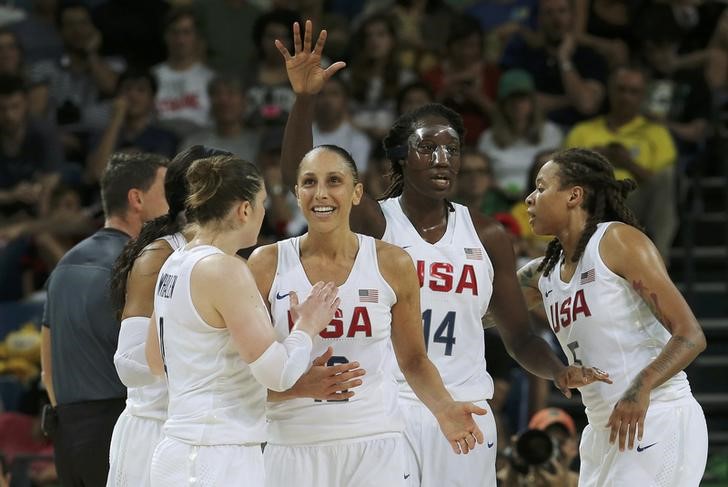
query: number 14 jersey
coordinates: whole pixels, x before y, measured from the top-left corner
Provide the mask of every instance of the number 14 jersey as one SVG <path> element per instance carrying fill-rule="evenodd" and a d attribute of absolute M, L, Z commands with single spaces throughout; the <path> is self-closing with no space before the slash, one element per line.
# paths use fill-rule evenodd
<path fill-rule="evenodd" d="M 429 358 L 436 366 L 446 387 L 456 401 L 478 401 L 492 398 L 493 382 L 486 369 L 482 318 L 486 312 L 492 295 L 494 271 L 488 255 L 480 240 L 467 208 L 453 203 L 454 211 L 449 212 L 446 232 L 438 242 L 430 244 L 420 236 L 402 210 L 399 198 L 392 198 L 379 202 L 386 220 L 386 230 L 381 240 L 399 246 L 409 253 L 415 264 L 419 276 L 423 331 Z M 395 364 L 395 374 L 399 383 L 401 399 L 419 401 L 400 371 Z"/>

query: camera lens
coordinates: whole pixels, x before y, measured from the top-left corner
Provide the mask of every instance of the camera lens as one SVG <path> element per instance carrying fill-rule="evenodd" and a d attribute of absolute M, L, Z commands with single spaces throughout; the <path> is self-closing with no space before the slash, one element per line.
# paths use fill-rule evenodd
<path fill-rule="evenodd" d="M 520 458 L 528 465 L 539 465 L 544 463 L 551 459 L 554 451 L 554 446 L 550 437 L 544 431 L 532 429 L 521 434 L 516 443 L 516 450 Z"/>

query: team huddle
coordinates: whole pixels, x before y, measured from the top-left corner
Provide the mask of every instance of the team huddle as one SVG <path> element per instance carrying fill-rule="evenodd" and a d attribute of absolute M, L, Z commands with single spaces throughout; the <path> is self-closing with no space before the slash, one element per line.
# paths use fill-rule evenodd
<path fill-rule="evenodd" d="M 428 104 L 398 118 L 383 143 L 393 171 L 392 185 L 379 202 L 364 193 L 353 157 L 337 146 L 312 147 L 312 98 L 344 64 L 320 65 L 326 31 L 312 47 L 312 25 L 307 21 L 302 39 L 299 24 L 294 24 L 294 55 L 278 42 L 296 98 L 284 135 L 281 171 L 308 224 L 307 234 L 257 248 L 246 262 L 235 253 L 256 244 L 265 211 L 266 189 L 257 166 L 226 153 L 197 146 L 179 154 L 168 166 L 164 184 L 170 212 L 145 227 L 137 240 L 130 242 L 117 263 L 113 286 L 122 322 L 114 363 L 128 390 L 126 408 L 113 429 L 108 486 L 397 486 L 496 486 L 496 426 L 487 401 L 493 395 L 493 381 L 487 372 L 482 319 L 490 311 L 510 354 L 529 372 L 552 381 L 568 396 L 570 387 L 580 389 L 589 422 L 582 438 L 579 485 L 698 485 L 706 462 L 708 429 L 682 369 L 706 346 L 697 321 L 670 280 L 660 257 L 622 201 L 635 184 L 615 179 L 610 163 L 596 152 L 576 148 L 558 153 L 538 172 L 535 191 L 525 200 L 535 233 L 554 236 L 545 256 L 516 271 L 511 241 L 499 224 L 448 200 L 458 171 L 464 130 L 461 116 L 439 104 Z M 530 324 L 529 310 L 545 316 L 570 362 L 566 367 Z"/>

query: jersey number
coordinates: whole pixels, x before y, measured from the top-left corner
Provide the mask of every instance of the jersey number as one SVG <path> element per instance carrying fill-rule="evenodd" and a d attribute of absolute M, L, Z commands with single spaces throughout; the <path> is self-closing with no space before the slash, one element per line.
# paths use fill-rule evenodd
<path fill-rule="evenodd" d="M 165 375 L 167 375 L 167 367 L 165 357 L 164 336 L 164 332 L 163 317 L 159 316 L 159 328 L 160 350 L 161 354 Z"/>
<path fill-rule="evenodd" d="M 346 357 L 342 356 L 332 356 L 327 362 L 327 366 L 329 367 L 337 365 L 349 363 L 349 361 Z M 345 399 L 340 399 L 326 400 L 326 402 L 347 402 L 350 400 L 347 398 Z M 314 402 L 322 402 L 321 400 L 315 399 Z M 342 393 L 348 392 L 348 390 L 343 390 Z"/>
<path fill-rule="evenodd" d="M 456 311 L 449 311 L 435 331 L 432 341 L 436 343 L 441 343 L 445 345 L 444 355 L 451 356 L 453 347 L 457 340 L 454 335 L 455 327 Z M 429 350 L 430 332 L 431 327 L 432 309 L 424 310 L 422 315 L 424 335 L 426 350 Z"/>
<path fill-rule="evenodd" d="M 582 361 L 576 357 L 576 349 L 580 347 L 578 341 L 574 341 L 569 343 L 568 342 L 567 346 L 571 353 L 573 358 L 573 364 L 575 364 L 582 365 Z"/>

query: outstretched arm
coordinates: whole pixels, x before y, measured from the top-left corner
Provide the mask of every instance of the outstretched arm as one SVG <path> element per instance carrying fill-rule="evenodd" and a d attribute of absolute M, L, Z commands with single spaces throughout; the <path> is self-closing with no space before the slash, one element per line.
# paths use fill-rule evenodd
<path fill-rule="evenodd" d="M 650 240 L 638 230 L 628 225 L 613 224 L 607 231 L 600 244 L 600 253 L 606 265 L 614 272 L 629 282 L 634 290 L 650 308 L 655 316 L 672 335 L 660 354 L 637 375 L 630 386 L 615 406 L 608 423 L 611 428 L 610 442 L 615 442 L 618 435 L 620 450 L 624 450 L 627 437 L 629 437 L 628 448 L 633 449 L 635 434 L 641 440 L 651 391 L 688 366 L 706 347 L 706 341 L 700 325 L 683 297 L 670 279 L 660 255 Z"/>
<path fill-rule="evenodd" d="M 392 245 L 380 243 L 378 247 L 379 262 L 387 262 L 387 268 L 379 268 L 385 278 L 397 295 L 397 302 L 392 308 L 392 328 L 391 337 L 397 361 L 407 381 L 417 396 L 433 414 L 437 420 L 443 433 L 449 442 L 455 453 L 467 453 L 479 443 L 483 443 L 483 434 L 473 419 L 472 414 L 483 415 L 487 411 L 471 403 L 455 402 L 445 387 L 437 368 L 429 359 L 425 347 L 422 331 L 419 284 L 414 265 L 409 255 L 404 251 Z"/>
<path fill-rule="evenodd" d="M 497 222 L 475 215 L 474 217 L 482 242 L 490 257 L 494 267 L 493 294 L 491 304 L 499 329 L 508 353 L 523 367 L 530 372 L 542 378 L 554 380 L 555 384 L 567 398 L 571 396 L 570 388 L 583 386 L 595 381 L 611 382 L 606 374 L 591 368 L 576 366 L 565 366 L 553 352 L 546 341 L 537 334 L 531 326 L 525 301 L 520 289 L 515 270 L 515 258 L 511 242 L 504 230 Z"/>
<path fill-rule="evenodd" d="M 297 168 L 302 158 L 313 146 L 312 133 L 314 96 L 319 93 L 327 80 L 346 65 L 342 61 L 337 62 L 325 69 L 321 67 L 321 59 L 328 32 L 322 29 L 313 51 L 311 48 L 313 27 L 311 21 L 307 20 L 305 24 L 305 32 L 302 44 L 299 22 L 293 24 L 294 55 L 292 56 L 281 41 L 277 40 L 274 43 L 284 58 L 289 79 L 292 89 L 296 95 L 296 99 L 286 125 L 281 155 L 281 167 L 284 183 L 292 192 L 295 188 Z"/>
<path fill-rule="evenodd" d="M 313 148 L 312 134 L 314 99 L 328 79 L 345 66 L 344 62 L 336 62 L 325 69 L 320 66 L 321 58 L 327 35 L 326 30 L 322 30 L 313 50 L 311 49 L 313 27 L 311 21 L 307 19 L 302 43 L 299 23 L 293 25 L 294 53 L 293 57 L 280 41 L 276 40 L 276 46 L 284 58 L 291 86 L 297 97 L 288 118 L 284 133 L 281 155 L 281 169 L 284 184 L 295 194 L 296 179 L 299 164 L 307 152 Z M 352 208 L 350 219 L 352 231 L 381 238 L 385 230 L 385 220 L 378 203 L 365 193 L 359 205 Z M 365 161 L 354 161 L 360 163 Z"/>

